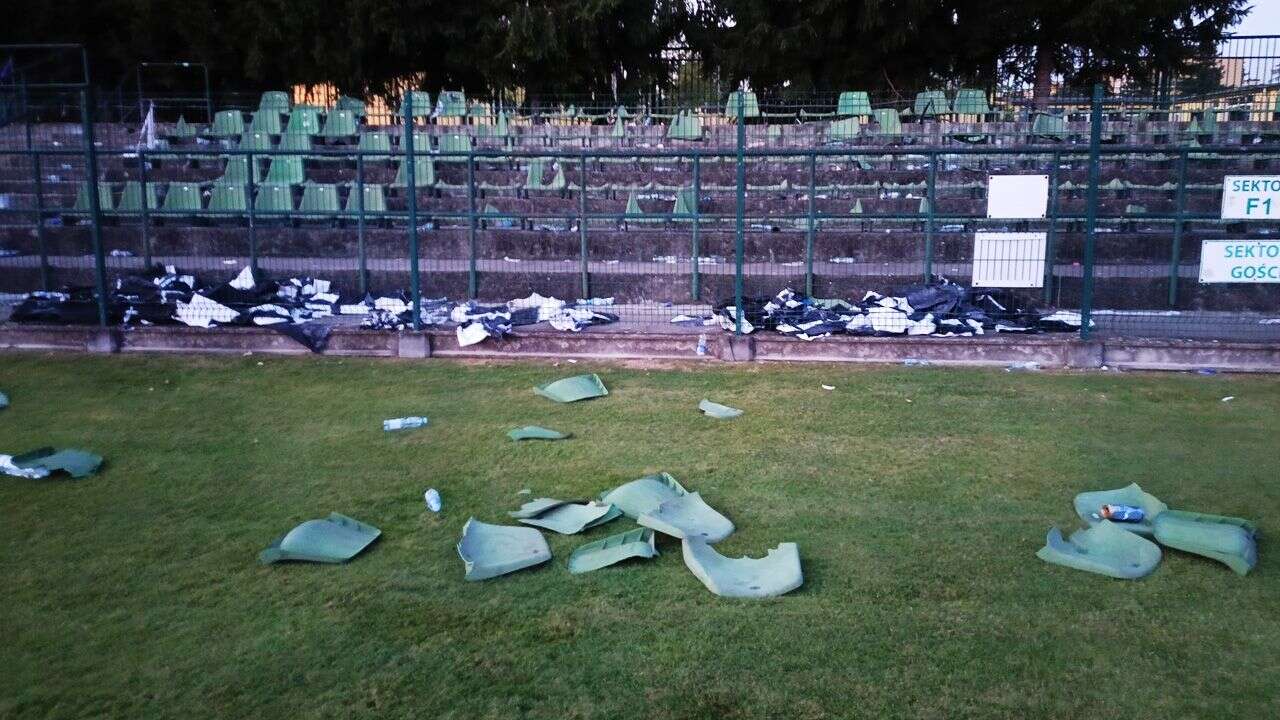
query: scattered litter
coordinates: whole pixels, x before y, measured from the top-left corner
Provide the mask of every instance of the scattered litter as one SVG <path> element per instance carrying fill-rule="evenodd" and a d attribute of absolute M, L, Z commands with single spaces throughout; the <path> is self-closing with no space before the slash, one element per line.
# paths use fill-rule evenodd
<path fill-rule="evenodd" d="M 389 419 L 383 421 L 383 427 L 384 431 L 396 431 L 421 427 L 428 425 L 429 421 L 427 417 L 417 416 Z"/>
<path fill-rule="evenodd" d="M 1195 371 L 1197 374 L 1207 376 L 1218 375 L 1218 370 L 1211 368 L 1200 368 Z"/>
<path fill-rule="evenodd" d="M 515 494 L 520 495 L 527 495 L 532 493 L 531 489 L 527 488 L 525 488 L 520 490 Z"/>
<path fill-rule="evenodd" d="M 102 457 L 82 450 L 74 449 L 55 450 L 51 447 L 44 447 L 21 454 L 12 456 L 0 455 L 0 472 L 16 476 L 30 478 L 43 478 L 59 471 L 65 472 L 73 478 L 82 478 L 96 473 L 104 462 Z"/>
<path fill-rule="evenodd" d="M 123 249 L 114 249 L 110 251 L 109 256 L 117 258 L 124 258 L 133 257 L 136 255 L 131 251 Z"/>
<path fill-rule="evenodd" d="M 567 403 L 609 395 L 607 390 L 596 373 L 566 378 L 533 388 L 534 392 L 539 395 L 560 403 Z"/>
<path fill-rule="evenodd" d="M 514 429 L 507 433 L 508 437 L 514 441 L 529 440 L 560 440 L 569 438 L 572 434 L 567 434 L 537 426 L 525 426 L 520 428 Z"/>
<path fill-rule="evenodd" d="M 4 393 L 0 391 L 0 409 L 7 408 L 10 404 L 8 396 Z"/>
<path fill-rule="evenodd" d="M 428 509 L 432 512 L 439 513 L 442 508 L 442 500 L 438 491 L 433 487 L 424 492 L 424 501 Z"/>
<path fill-rule="evenodd" d="M 1110 520 L 1116 522 L 1142 522 L 1145 518 L 1145 511 L 1140 507 L 1118 504 L 1104 504 L 1100 509 L 1099 515 L 1104 519 Z"/>
<path fill-rule="evenodd" d="M 1125 487 L 1113 490 L 1096 491 L 1080 493 L 1073 499 L 1073 506 L 1078 516 L 1088 524 L 1093 525 L 1103 521 L 1102 508 L 1108 505 L 1126 506 L 1140 509 L 1144 515 L 1139 521 L 1126 524 L 1126 529 L 1150 537 L 1153 533 L 1152 519 L 1168 509 L 1167 505 L 1152 495 L 1144 491 L 1135 483 Z"/>
<path fill-rule="evenodd" d="M 1005 368 L 1006 372 L 1025 371 L 1038 371 L 1042 369 L 1038 362 L 1030 361 L 1020 361 L 1012 363 Z"/>
<path fill-rule="evenodd" d="M 699 356 L 704 356 L 708 353 L 707 338 L 706 334 L 700 334 L 696 348 L 696 354 Z"/>
<path fill-rule="evenodd" d="M 742 415 L 744 411 L 703 399 L 699 404 L 698 408 L 706 415 L 712 417 L 720 419 L 731 419 Z"/>
<path fill-rule="evenodd" d="M 1239 518 L 1175 510 L 1167 510 L 1156 517 L 1153 523 L 1154 538 L 1162 545 L 1213 559 L 1224 564 L 1241 576 L 1246 575 L 1257 564 L 1256 527 L 1251 521 Z"/>
<path fill-rule="evenodd" d="M 349 560 L 361 552 L 379 537 L 381 533 L 379 529 L 333 511 L 326 519 L 314 519 L 302 523 L 278 539 L 259 554 L 259 561 L 263 564 L 270 564 L 282 561 L 303 561 L 325 563 L 341 563 Z"/>
<path fill-rule="evenodd" d="M 800 587 L 804 581 L 796 542 L 785 542 L 772 549 L 762 558 L 745 557 L 733 559 L 721 555 L 705 541 L 698 539 L 685 539 L 682 544 L 683 558 L 688 569 L 714 594 L 725 597 L 759 598 L 779 596 Z"/>
<path fill-rule="evenodd" d="M 599 569 L 632 558 L 651 558 L 658 555 L 655 545 L 655 535 L 653 530 L 645 528 L 638 528 L 579 546 L 574 550 L 569 559 L 568 566 L 570 573 L 579 574 Z"/>
<path fill-rule="evenodd" d="M 539 531 L 530 527 L 492 525 L 478 521 L 473 517 L 464 525 L 462 537 L 457 546 L 458 553 L 464 564 L 466 581 L 477 581 L 495 577 L 546 562 L 551 559 L 551 551 L 545 539 Z"/>
<path fill-rule="evenodd" d="M 20 468 L 12 463 L 12 456 L 0 454 L 0 473 L 11 476 L 32 479 L 39 479 L 49 476 L 49 471 L 41 467 L 27 468 Z"/>
<path fill-rule="evenodd" d="M 835 388 L 835 386 L 827 385 L 823 384 L 825 385 L 821 385 L 822 389 L 826 390 L 827 391 L 833 391 Z"/>
<path fill-rule="evenodd" d="M 929 366 L 933 363 L 927 360 L 914 358 L 908 358 L 903 361 L 903 366 L 914 367 L 920 367 Z"/>
<path fill-rule="evenodd" d="M 1076 531 L 1065 540 L 1057 527 L 1051 528 L 1046 537 L 1046 545 L 1036 553 L 1039 558 L 1050 563 L 1120 579 L 1137 579 L 1152 573 L 1161 560 L 1161 550 L 1155 543 L 1106 520 L 1102 520 L 1088 528 Z"/>
<path fill-rule="evenodd" d="M 575 534 L 585 530 L 611 521 L 621 516 L 623 511 L 611 504 L 592 501 L 582 504 L 548 498 L 539 498 L 523 504 L 519 510 L 507 514 L 523 523 L 540 527 L 562 534 Z"/>
<path fill-rule="evenodd" d="M 614 297 L 609 297 L 607 298 L 599 298 L 577 299 L 576 304 L 580 306 L 612 306 L 614 303 Z"/>
<path fill-rule="evenodd" d="M 732 522 L 705 503 L 697 492 L 690 493 L 670 474 L 664 472 L 632 481 L 602 495 L 601 501 L 615 505 L 626 515 L 643 525 L 677 538 L 696 537 L 711 542 L 716 542 L 730 535 L 734 529 Z"/>
<path fill-rule="evenodd" d="M 1230 402 L 1230 401 L 1234 400 L 1235 396 L 1226 396 L 1221 399 L 1221 402 Z"/>
<path fill-rule="evenodd" d="M 569 364 L 576 364 L 578 361 L 575 359 L 570 358 L 572 359 L 568 359 L 565 361 Z"/>

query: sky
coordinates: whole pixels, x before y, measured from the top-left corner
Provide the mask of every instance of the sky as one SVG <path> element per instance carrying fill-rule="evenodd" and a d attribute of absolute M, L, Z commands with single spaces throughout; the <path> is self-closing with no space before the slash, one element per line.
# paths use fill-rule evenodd
<path fill-rule="evenodd" d="M 1242 22 L 1231 29 L 1232 33 L 1240 35 L 1275 35 L 1280 34 L 1280 0 L 1253 0 L 1251 12 Z"/>

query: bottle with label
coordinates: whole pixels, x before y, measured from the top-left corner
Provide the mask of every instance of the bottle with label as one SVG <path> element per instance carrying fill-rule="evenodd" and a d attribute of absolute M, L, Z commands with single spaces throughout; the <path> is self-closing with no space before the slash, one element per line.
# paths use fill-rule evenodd
<path fill-rule="evenodd" d="M 415 416 L 384 420 L 383 425 L 384 431 L 396 431 L 421 427 L 426 426 L 429 420 L 425 417 Z"/>

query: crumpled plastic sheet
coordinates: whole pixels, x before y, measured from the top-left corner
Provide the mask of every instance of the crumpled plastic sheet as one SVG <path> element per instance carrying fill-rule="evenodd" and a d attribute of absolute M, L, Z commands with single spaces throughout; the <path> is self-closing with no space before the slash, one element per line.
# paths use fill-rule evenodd
<path fill-rule="evenodd" d="M 808 341 L 840 334 L 871 336 L 924 335 L 939 337 L 974 336 L 994 332 L 1038 333 L 1043 332 L 1074 332 L 1080 330 L 1082 319 L 1079 312 L 1019 307 L 1008 293 L 991 289 L 967 288 L 937 275 L 932 283 L 907 289 L 901 296 L 886 296 L 870 291 L 858 302 L 809 298 L 787 287 L 772 298 L 743 298 L 741 329 L 744 334 L 761 327 Z M 714 307 L 714 314 L 723 329 L 733 331 L 737 324 L 735 303 L 731 299 Z"/>

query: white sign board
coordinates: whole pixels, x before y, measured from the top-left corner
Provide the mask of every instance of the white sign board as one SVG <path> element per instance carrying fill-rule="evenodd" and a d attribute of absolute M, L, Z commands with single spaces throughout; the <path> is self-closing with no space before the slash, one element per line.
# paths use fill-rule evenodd
<path fill-rule="evenodd" d="M 1226 176 L 1224 180 L 1221 213 L 1221 219 L 1266 220 L 1280 220 L 1280 176 Z"/>
<path fill-rule="evenodd" d="M 978 231 L 975 236 L 971 285 L 975 287 L 1030 288 L 1043 286 L 1046 258 L 1046 232 L 1015 233 Z"/>
<path fill-rule="evenodd" d="M 1201 283 L 1280 283 L 1280 241 L 1210 240 L 1203 240 L 1202 245 L 1199 279 Z"/>
<path fill-rule="evenodd" d="M 988 179 L 988 206 L 987 217 L 1003 219 L 1037 219 L 1046 217 L 1048 189 L 1048 175 L 990 175 Z"/>

